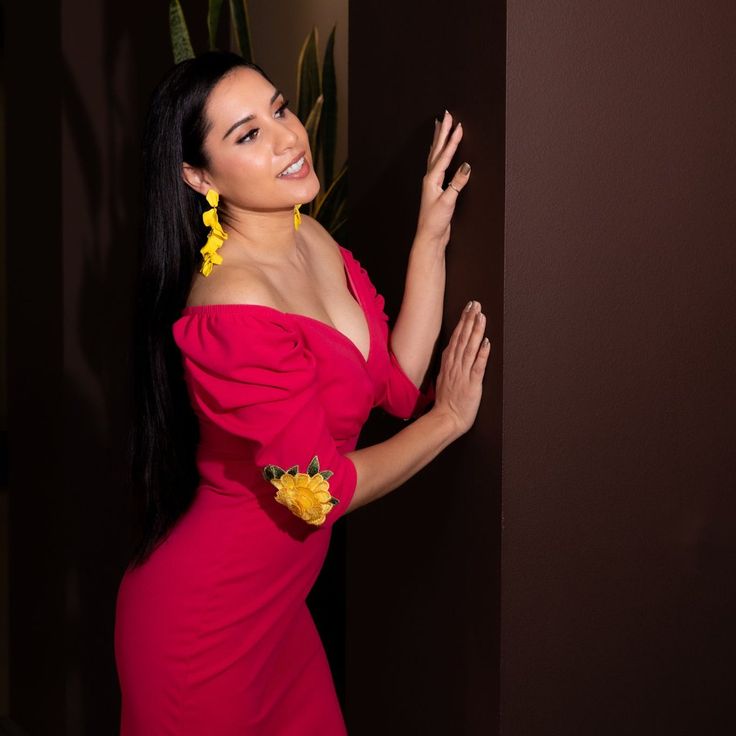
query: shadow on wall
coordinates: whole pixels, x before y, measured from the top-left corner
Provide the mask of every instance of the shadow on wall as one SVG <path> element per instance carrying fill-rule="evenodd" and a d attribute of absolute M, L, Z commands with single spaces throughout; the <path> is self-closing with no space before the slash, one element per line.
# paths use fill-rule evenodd
<path fill-rule="evenodd" d="M 66 692 L 68 733 L 113 733 L 118 727 L 119 697 L 113 652 L 114 607 L 118 583 L 127 561 L 132 510 L 124 481 L 124 452 L 126 444 L 128 371 L 134 261 L 139 234 L 139 168 L 131 163 L 140 159 L 139 130 L 143 123 L 131 108 L 131 101 L 140 99 L 143 91 L 137 86 L 130 38 L 122 34 L 116 40 L 106 39 L 103 79 L 116 80 L 104 87 L 105 98 L 90 103 L 89 79 L 75 73 L 76 59 L 63 59 L 63 91 L 68 153 L 64 171 L 65 194 L 64 211 L 84 213 L 82 228 L 75 217 L 67 218 L 64 229 L 64 256 L 73 303 L 66 304 L 65 320 L 64 469 L 67 488 L 74 490 L 66 496 L 65 625 L 67 639 Z M 110 18 L 110 34 L 116 26 Z"/>
<path fill-rule="evenodd" d="M 62 63 L 60 71 L 63 112 L 62 162 L 64 298 L 63 313 L 63 478 L 59 479 L 58 492 L 63 494 L 62 517 L 54 521 L 63 528 L 62 576 L 60 610 L 50 610 L 41 625 L 57 631 L 64 641 L 63 662 L 48 662 L 43 652 L 34 651 L 32 622 L 17 621 L 23 651 L 42 668 L 59 668 L 42 681 L 54 692 L 39 692 L 34 683 L 13 682 L 13 716 L 28 733 L 51 733 L 62 724 L 69 735 L 115 733 L 119 728 L 119 691 L 114 662 L 113 634 L 116 591 L 130 551 L 132 509 L 125 483 L 125 452 L 128 421 L 129 350 L 134 274 L 141 219 L 141 135 L 149 94 L 164 71 L 171 66 L 168 49 L 156 39 L 166 38 L 167 20 L 165 10 L 140 24 L 141 5 L 106 2 L 98 6 L 66 7 L 62 21 Z M 64 703 L 64 713 L 47 713 L 46 702 Z"/>

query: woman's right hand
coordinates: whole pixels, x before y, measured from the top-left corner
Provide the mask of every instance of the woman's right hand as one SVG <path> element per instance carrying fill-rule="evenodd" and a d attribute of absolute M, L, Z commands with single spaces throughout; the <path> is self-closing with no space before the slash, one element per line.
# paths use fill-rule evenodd
<path fill-rule="evenodd" d="M 435 401 L 431 411 L 443 412 L 452 418 L 460 436 L 468 431 L 475 421 L 482 394 L 482 383 L 490 350 L 490 342 L 482 344 L 485 328 L 485 316 L 482 312 L 480 302 L 474 301 L 472 307 L 463 313 L 451 336 L 449 343 L 442 352 L 441 365 L 435 384 Z"/>

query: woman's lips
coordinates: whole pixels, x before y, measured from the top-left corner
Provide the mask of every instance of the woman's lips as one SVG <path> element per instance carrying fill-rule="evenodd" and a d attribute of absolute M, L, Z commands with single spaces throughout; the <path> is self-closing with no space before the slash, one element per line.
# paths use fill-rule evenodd
<path fill-rule="evenodd" d="M 281 175 L 276 178 L 284 179 L 300 179 L 306 177 L 309 173 L 311 169 L 305 155 L 303 165 L 299 171 L 295 173 L 287 175 Z"/>

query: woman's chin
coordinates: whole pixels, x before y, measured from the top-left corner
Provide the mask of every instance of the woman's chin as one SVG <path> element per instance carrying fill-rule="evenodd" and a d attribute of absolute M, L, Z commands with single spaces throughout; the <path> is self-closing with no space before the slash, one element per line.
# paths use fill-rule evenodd
<path fill-rule="evenodd" d="M 304 193 L 303 198 L 299 200 L 300 203 L 305 204 L 315 199 L 321 190 L 321 184 L 316 174 L 313 171 L 304 181 Z"/>

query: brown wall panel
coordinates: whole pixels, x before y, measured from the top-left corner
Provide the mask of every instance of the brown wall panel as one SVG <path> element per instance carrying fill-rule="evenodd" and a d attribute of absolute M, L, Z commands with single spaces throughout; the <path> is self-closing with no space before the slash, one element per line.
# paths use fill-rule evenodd
<path fill-rule="evenodd" d="M 662 3 L 516 2 L 508 2 L 507 126 L 504 359 L 502 665 L 502 733 L 506 736 L 558 734 L 720 734 L 734 731 L 732 665 L 736 654 L 736 452 L 736 247 L 736 138 L 736 10 L 732 3 Z"/>
<path fill-rule="evenodd" d="M 494 344 L 484 384 L 484 394 L 476 426 L 403 486 L 347 518 L 347 721 L 351 736 L 388 734 L 490 734 L 497 728 L 499 551 L 500 537 L 501 338 L 503 257 L 504 3 L 377 3 L 350 2 L 350 82 L 349 141 L 350 171 L 350 246 L 384 296 L 391 325 L 398 314 L 435 116 L 446 108 L 463 123 L 464 137 L 448 171 L 447 182 L 464 159 L 473 165 L 471 180 L 459 198 L 447 253 L 447 282 L 444 323 L 435 354 L 436 364 L 468 299 L 479 299 L 487 316 L 487 333 Z M 376 412 L 362 435 L 360 445 L 376 443 L 402 428 L 401 422 Z"/>

